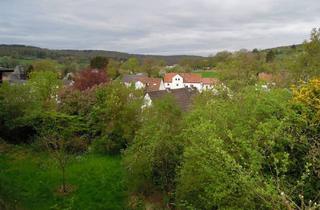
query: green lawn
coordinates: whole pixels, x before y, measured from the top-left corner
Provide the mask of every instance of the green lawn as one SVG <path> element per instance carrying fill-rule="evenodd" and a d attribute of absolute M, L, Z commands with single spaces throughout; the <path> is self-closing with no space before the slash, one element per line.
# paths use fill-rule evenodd
<path fill-rule="evenodd" d="M 219 78 L 219 73 L 215 71 L 196 71 L 193 73 L 202 74 L 200 75 L 204 78 Z"/>
<path fill-rule="evenodd" d="M 119 157 L 111 157 L 95 155 L 85 155 L 74 158 L 69 166 L 67 170 L 67 183 L 73 185 L 76 191 L 66 196 L 59 195 L 56 191 L 60 184 L 60 173 L 55 164 L 46 154 L 38 153 L 22 147 L 14 147 L 4 150 L 0 148 L 0 210 L 2 204 L 13 209 L 39 210 L 54 209 L 65 209 L 94 210 L 105 209 L 116 210 L 125 209 L 125 201 L 126 197 L 123 180 L 123 173 Z"/>

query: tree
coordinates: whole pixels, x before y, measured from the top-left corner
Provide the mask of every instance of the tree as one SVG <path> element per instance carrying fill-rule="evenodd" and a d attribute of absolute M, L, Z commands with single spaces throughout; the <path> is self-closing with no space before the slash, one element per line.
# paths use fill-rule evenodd
<path fill-rule="evenodd" d="M 181 121 L 182 113 L 171 96 L 167 96 L 158 101 L 155 101 L 153 105 L 150 109 L 144 110 L 141 128 L 138 130 L 134 140 L 124 153 L 124 163 L 130 185 L 129 187 L 131 191 L 147 194 L 154 191 L 161 191 L 167 194 L 174 191 L 176 169 L 179 164 L 182 151 L 183 141 L 178 137 L 181 130 Z"/>
<path fill-rule="evenodd" d="M 41 71 L 37 72 L 32 72 L 29 76 L 30 78 L 27 84 L 30 88 L 30 93 L 28 94 L 32 94 L 36 95 L 43 104 L 43 106 L 48 108 L 54 106 L 57 102 L 57 96 L 58 92 L 62 85 L 62 82 L 59 80 L 57 72 L 47 71 Z"/>
<path fill-rule="evenodd" d="M 56 61 L 48 59 L 44 59 L 42 60 L 37 60 L 32 63 L 33 71 L 50 71 L 57 72 L 59 69 L 59 63 L 56 62 Z"/>
<path fill-rule="evenodd" d="M 91 69 L 87 69 L 89 70 L 84 70 L 78 73 L 78 74 L 75 79 L 75 82 L 73 86 L 75 88 L 82 91 L 93 87 L 100 84 L 107 83 L 108 81 L 108 79 L 105 71 L 101 70 Z"/>
<path fill-rule="evenodd" d="M 279 135 L 279 128 L 285 112 L 287 101 L 290 97 L 288 93 L 280 90 L 262 91 L 247 88 L 230 98 L 216 96 L 204 103 L 200 104 L 187 116 L 182 135 L 186 142 L 182 164 L 179 171 L 176 192 L 178 205 L 183 209 L 189 207 L 197 209 L 280 209 L 284 206 L 280 194 L 277 190 L 276 178 L 272 175 L 276 167 L 281 173 L 285 168 L 288 159 L 285 152 L 287 138 Z M 268 126 L 267 138 L 263 138 L 260 132 L 264 132 Z M 279 161 L 275 161 L 272 157 L 277 157 Z M 272 155 L 267 152 L 271 151 Z"/>
<path fill-rule="evenodd" d="M 58 107 L 58 111 L 66 114 L 73 115 L 82 116 L 80 117 L 88 118 L 90 112 L 93 108 L 93 107 L 96 103 L 96 88 L 87 89 L 83 91 L 77 90 L 79 89 L 69 88 L 65 88 L 60 91 L 58 95 L 59 99 Z"/>
<path fill-rule="evenodd" d="M 108 58 L 100 56 L 97 56 L 93 58 L 90 61 L 90 67 L 93 69 L 99 69 L 101 70 L 106 68 L 108 64 L 109 60 Z"/>
<path fill-rule="evenodd" d="M 46 149 L 54 160 L 56 160 L 60 170 L 61 170 L 61 179 L 62 185 L 59 191 L 64 194 L 69 193 L 73 188 L 67 188 L 66 179 L 66 170 L 71 157 L 70 153 L 73 148 L 69 147 L 71 140 L 74 136 L 79 135 L 85 130 L 85 127 L 78 117 L 64 114 L 56 112 L 46 112 L 43 117 L 41 126 L 38 130 L 39 136 L 41 143 Z"/>
<path fill-rule="evenodd" d="M 42 103 L 36 95 L 31 94 L 30 87 L 26 85 L 11 85 L 7 83 L 3 83 L 0 87 L 0 137 L 1 137 L 10 143 L 24 143 L 31 142 L 33 137 L 35 133 L 34 126 L 36 124 L 38 117 L 41 113 L 42 109 Z"/>
<path fill-rule="evenodd" d="M 255 47 L 252 51 L 252 53 L 259 53 L 259 50 L 256 48 Z"/>
<path fill-rule="evenodd" d="M 273 62 L 275 58 L 275 54 L 274 54 L 273 50 L 269 50 L 266 55 L 266 62 L 268 63 Z"/>
<path fill-rule="evenodd" d="M 149 77 L 154 76 L 158 76 L 159 71 L 160 69 L 159 70 L 159 65 L 160 65 L 158 61 L 154 59 L 150 58 L 147 58 L 143 59 L 143 60 L 141 68 L 143 72 L 146 72 Z"/>
<path fill-rule="evenodd" d="M 130 58 L 121 65 L 121 69 L 122 68 L 126 70 L 128 70 L 134 73 L 137 71 L 138 71 L 140 64 L 139 65 L 139 61 L 136 57 L 132 57 Z"/>
<path fill-rule="evenodd" d="M 116 60 L 112 59 L 111 59 L 108 64 L 106 69 L 108 78 L 112 79 L 116 79 L 120 74 L 119 72 L 120 66 L 120 62 Z"/>
<path fill-rule="evenodd" d="M 290 92 L 281 89 L 261 90 L 246 88 L 227 99 L 214 96 L 211 101 L 206 98 L 205 103 L 199 103 L 186 119 L 187 123 L 182 132 L 182 137 L 187 141 L 184 151 L 182 164 L 179 169 L 176 193 L 178 205 L 183 209 L 189 207 L 197 209 L 313 209 L 319 208 L 318 201 L 319 171 L 317 159 L 319 155 L 318 135 L 319 129 L 319 121 L 317 103 L 319 82 L 315 80 L 293 90 L 293 96 L 292 101 Z"/>
<path fill-rule="evenodd" d="M 0 61 L 0 65 L 1 67 L 10 68 L 14 68 L 19 64 L 17 60 L 9 56 L 5 56 L 1 58 Z"/>
<path fill-rule="evenodd" d="M 136 131 L 139 127 L 139 119 L 142 103 L 142 92 L 133 88 L 129 88 L 122 84 L 116 81 L 114 81 L 108 85 L 98 87 L 96 91 L 96 99 L 97 101 L 90 113 L 88 122 L 90 125 L 96 151 L 105 154 L 119 154 L 122 149 L 126 148 L 129 143 L 133 140 Z"/>
<path fill-rule="evenodd" d="M 309 41 L 305 41 L 303 45 L 303 50 L 302 54 L 297 58 L 298 62 L 294 68 L 294 72 L 296 80 L 297 81 L 300 79 L 306 81 L 310 79 L 315 76 L 318 76 L 320 73 L 320 66 L 319 62 L 320 56 L 320 28 L 318 29 L 314 28 L 311 33 L 310 39 Z"/>
<path fill-rule="evenodd" d="M 69 73 L 74 73 L 79 70 L 79 66 L 78 64 L 75 60 L 71 58 L 68 58 L 64 60 L 64 66 L 62 70 L 62 75 L 64 76 L 68 74 Z"/>
<path fill-rule="evenodd" d="M 57 73 L 48 71 L 46 72 L 33 72 L 30 79 L 24 85 L 18 84 L 10 85 L 6 82 L 0 86 L 0 122 L 1 130 L 0 132 L 3 137 L 13 143 L 29 142 L 36 133 L 36 129 L 41 120 L 42 114 L 44 111 L 54 109 L 58 99 L 56 98 L 61 82 L 58 80 Z"/>
<path fill-rule="evenodd" d="M 223 69 L 221 72 L 221 79 L 225 81 L 228 86 L 229 87 L 234 90 L 239 90 L 244 87 L 255 84 L 257 80 L 257 76 L 258 72 L 263 71 L 264 65 L 263 67 L 263 62 L 260 58 L 259 54 L 248 52 L 235 52 L 233 56 L 229 58 L 227 62 L 218 64 L 217 67 L 219 69 Z"/>

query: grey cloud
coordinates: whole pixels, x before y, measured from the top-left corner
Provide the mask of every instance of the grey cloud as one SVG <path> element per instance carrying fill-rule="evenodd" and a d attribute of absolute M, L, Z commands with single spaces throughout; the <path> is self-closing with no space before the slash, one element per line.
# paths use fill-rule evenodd
<path fill-rule="evenodd" d="M 51 48 L 92 49 L 100 49 L 122 51 L 133 53 L 160 54 L 192 54 L 207 55 L 222 50 L 235 50 L 243 48 L 264 48 L 299 43 L 308 38 L 311 28 L 320 26 L 320 17 L 318 13 L 320 9 L 320 2 L 316 0 L 248 0 L 244 1 L 234 0 L 177 0 L 173 1 L 143 0 L 136 1 L 130 0 L 33 0 L 26 1 L 15 0 L 0 0 L 1 11 L 0 16 L 0 43 L 19 43 Z"/>

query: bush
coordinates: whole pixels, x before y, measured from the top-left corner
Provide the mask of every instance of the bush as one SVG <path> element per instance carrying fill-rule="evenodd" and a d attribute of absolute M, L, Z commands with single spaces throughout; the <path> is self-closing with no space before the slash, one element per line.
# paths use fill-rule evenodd
<path fill-rule="evenodd" d="M 88 151 L 89 143 L 87 139 L 83 137 L 80 137 L 76 136 L 72 138 L 71 138 L 67 145 L 66 150 L 68 152 L 72 154 L 82 154 Z"/>
<path fill-rule="evenodd" d="M 88 118 L 88 122 L 93 138 L 97 139 L 96 144 L 102 147 L 96 149 L 104 153 L 119 154 L 121 149 L 124 149 L 133 140 L 136 131 L 139 127 L 139 123 L 142 103 L 142 96 L 141 92 L 125 86 L 117 82 L 114 82 L 105 86 L 100 86 L 96 91 L 96 102 L 92 109 Z"/>
<path fill-rule="evenodd" d="M 183 146 L 183 141 L 178 137 L 181 130 L 181 112 L 175 103 L 172 97 L 167 97 L 153 103 L 153 106 L 145 111 L 142 118 L 142 127 L 138 130 L 134 140 L 127 150 L 125 151 L 123 160 L 127 173 L 129 188 L 132 192 L 137 192 L 146 194 L 150 194 L 154 191 L 172 192 L 174 190 L 176 169 L 179 164 Z"/>
<path fill-rule="evenodd" d="M 96 153 L 105 154 L 109 154 L 114 155 L 119 154 L 119 153 L 122 149 L 126 147 L 126 143 L 125 140 L 121 139 L 121 137 L 115 138 L 115 136 L 113 136 L 113 138 L 109 136 L 103 136 L 99 138 L 98 138 L 93 141 L 93 149 Z"/>
<path fill-rule="evenodd" d="M 275 90 L 268 91 L 256 90 L 252 88 L 245 88 L 242 93 L 237 93 L 231 98 L 227 99 L 218 97 L 198 105 L 186 119 L 186 123 L 182 135 L 187 143 L 184 152 L 182 165 L 179 169 L 179 175 L 177 179 L 177 204 L 183 204 L 198 209 L 281 209 L 283 204 L 275 183 L 274 170 L 278 170 L 279 176 L 286 170 L 288 159 L 286 148 L 290 145 L 287 137 L 281 132 L 282 120 L 284 119 L 290 97 L 287 91 Z M 267 168 L 266 165 L 272 168 Z"/>

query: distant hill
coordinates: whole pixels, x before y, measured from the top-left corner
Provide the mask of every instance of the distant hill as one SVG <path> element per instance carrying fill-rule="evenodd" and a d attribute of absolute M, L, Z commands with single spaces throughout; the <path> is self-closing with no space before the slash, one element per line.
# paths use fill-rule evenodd
<path fill-rule="evenodd" d="M 200 56 L 180 55 L 165 56 L 157 55 L 152 55 L 132 54 L 120 52 L 113 51 L 97 50 L 58 50 L 42 48 L 32 46 L 20 45 L 8 45 L 2 44 L 0 47 L 0 56 L 10 56 L 19 59 L 41 59 L 46 58 L 63 61 L 67 58 L 72 58 L 76 60 L 80 63 L 88 63 L 90 59 L 96 56 L 103 56 L 114 59 L 121 60 L 126 60 L 131 57 L 137 57 L 140 61 L 144 58 L 150 58 L 163 59 L 168 65 L 177 64 L 180 60 L 185 59 L 199 59 L 204 58 Z"/>

